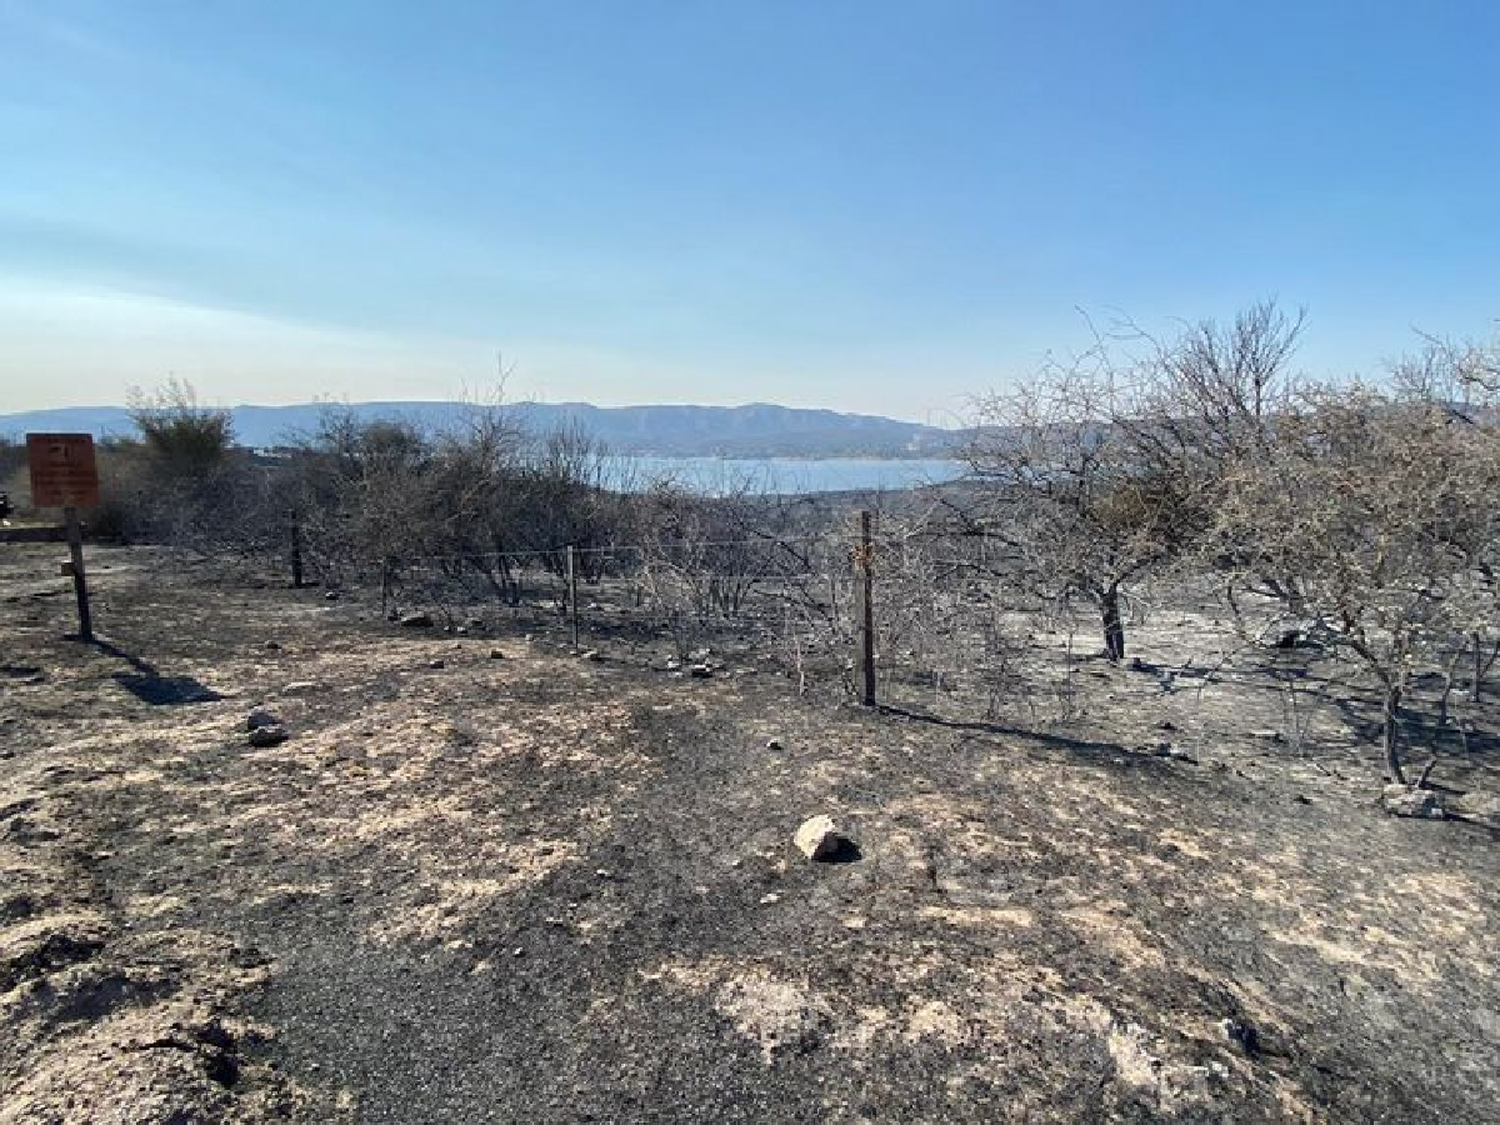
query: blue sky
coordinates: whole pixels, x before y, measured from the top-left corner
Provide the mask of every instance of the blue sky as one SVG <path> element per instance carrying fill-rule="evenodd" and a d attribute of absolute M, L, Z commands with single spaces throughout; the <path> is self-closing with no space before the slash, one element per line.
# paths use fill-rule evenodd
<path fill-rule="evenodd" d="M 1101 321 L 1120 311 L 1157 330 L 1273 296 L 1310 311 L 1301 363 L 1317 375 L 1369 371 L 1426 332 L 1487 338 L 1500 316 L 1500 93 L 1493 75 L 1500 6 L 1492 3 L 1109 3 L 803 2 L 155 3 L 0 0 L 0 411 L 120 401 L 127 386 L 185 376 L 216 402 L 448 397 L 492 383 L 498 351 L 513 368 L 510 395 L 619 403 L 772 401 L 940 420 L 960 412 L 967 396 L 1032 371 L 1044 355 L 1087 345 L 1082 307 Z"/>

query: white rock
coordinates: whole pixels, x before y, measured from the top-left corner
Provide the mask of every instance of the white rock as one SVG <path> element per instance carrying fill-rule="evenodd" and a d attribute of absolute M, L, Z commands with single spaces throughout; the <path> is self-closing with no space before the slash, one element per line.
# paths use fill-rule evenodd
<path fill-rule="evenodd" d="M 831 859 L 841 848 L 843 840 L 833 819 L 824 813 L 805 820 L 793 836 L 793 843 L 809 860 L 820 861 Z"/>

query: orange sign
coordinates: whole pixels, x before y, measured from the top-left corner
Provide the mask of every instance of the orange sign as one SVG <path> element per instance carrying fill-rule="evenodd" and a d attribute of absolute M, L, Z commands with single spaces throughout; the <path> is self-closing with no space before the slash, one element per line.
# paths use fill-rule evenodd
<path fill-rule="evenodd" d="M 34 507 L 85 507 L 97 505 L 100 501 L 98 476 L 92 436 L 88 434 L 33 434 L 27 434 L 32 501 Z"/>

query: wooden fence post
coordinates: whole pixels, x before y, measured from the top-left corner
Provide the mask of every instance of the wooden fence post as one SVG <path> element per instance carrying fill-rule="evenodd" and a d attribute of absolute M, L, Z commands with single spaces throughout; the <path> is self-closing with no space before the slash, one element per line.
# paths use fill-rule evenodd
<path fill-rule="evenodd" d="M 873 583 L 873 555 L 872 514 L 866 509 L 860 513 L 860 541 L 856 551 L 856 562 L 860 595 L 861 649 L 860 655 L 863 677 L 862 703 L 868 707 L 876 707 L 875 626 Z"/>
<path fill-rule="evenodd" d="M 302 541 L 299 516 L 294 511 L 291 518 L 290 539 L 292 579 L 294 588 L 300 589 L 304 586 L 302 547 Z"/>
<path fill-rule="evenodd" d="M 82 545 L 82 534 L 77 508 L 73 506 L 65 506 L 63 511 L 70 556 L 70 564 L 77 603 L 79 623 L 79 640 L 90 641 L 94 640 L 91 619 L 91 611 L 86 581 L 85 566 Z"/>
<path fill-rule="evenodd" d="M 577 572 L 575 547 L 570 543 L 566 549 L 566 564 L 569 610 L 571 626 L 572 646 L 575 651 L 579 649 L 579 628 L 578 605 Z"/>

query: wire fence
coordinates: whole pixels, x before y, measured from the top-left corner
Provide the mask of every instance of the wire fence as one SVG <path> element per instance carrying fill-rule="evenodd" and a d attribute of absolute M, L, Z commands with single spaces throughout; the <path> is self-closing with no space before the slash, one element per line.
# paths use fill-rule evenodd
<path fill-rule="evenodd" d="M 393 620 L 419 611 L 456 630 L 504 624 L 561 635 L 577 648 L 613 650 L 684 667 L 695 663 L 770 666 L 794 679 L 803 690 L 819 684 L 836 684 L 874 701 L 866 686 L 872 678 L 886 701 L 917 691 L 992 693 L 1005 690 L 1010 645 L 988 543 L 962 537 L 909 536 L 832 530 L 817 534 L 719 539 L 666 538 L 655 542 L 386 558 L 369 563 L 367 573 L 380 590 L 382 608 Z"/>

